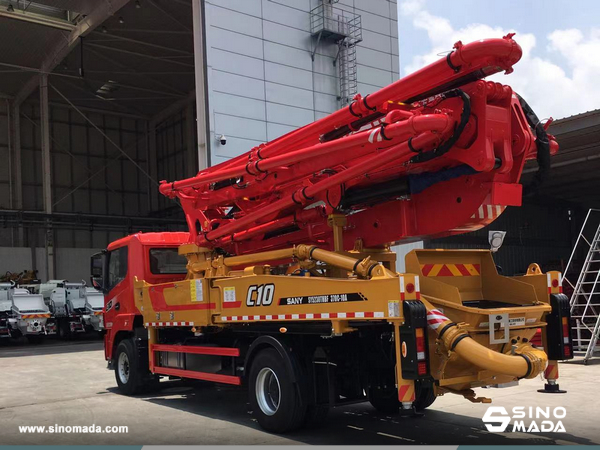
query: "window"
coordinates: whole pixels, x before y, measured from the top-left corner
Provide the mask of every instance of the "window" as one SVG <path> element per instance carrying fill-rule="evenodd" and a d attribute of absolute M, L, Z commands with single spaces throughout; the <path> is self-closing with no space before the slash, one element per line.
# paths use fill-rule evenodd
<path fill-rule="evenodd" d="M 149 250 L 150 268 L 151 273 L 156 274 L 187 274 L 186 264 L 187 266 L 187 259 L 183 256 L 178 254 L 178 248 L 154 248 Z"/>
<path fill-rule="evenodd" d="M 108 272 L 107 289 L 110 290 L 126 278 L 128 262 L 128 247 L 125 246 L 108 253 L 109 262 L 108 267 Z"/>

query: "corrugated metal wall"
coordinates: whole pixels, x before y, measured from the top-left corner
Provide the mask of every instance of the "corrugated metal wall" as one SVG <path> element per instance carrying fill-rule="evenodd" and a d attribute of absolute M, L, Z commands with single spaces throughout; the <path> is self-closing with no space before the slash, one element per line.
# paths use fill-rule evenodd
<path fill-rule="evenodd" d="M 7 209 L 11 208 L 10 196 L 11 190 L 11 186 L 9 182 L 11 179 L 9 152 L 9 136 L 8 113 L 7 115 L 8 106 L 6 100 L 0 98 L 0 159 L 3 163 L 0 166 L 0 208 Z M 2 238 L 0 232 L 0 241 Z"/>
<path fill-rule="evenodd" d="M 179 180 L 185 178 L 190 175 L 190 170 L 188 166 L 188 148 L 185 134 L 187 125 L 185 109 L 168 118 L 156 126 L 156 136 L 157 168 L 158 180 Z M 166 213 L 165 215 L 173 215 L 168 213 L 174 209 L 176 213 L 180 212 L 180 206 L 175 202 L 159 194 L 158 209 Z M 194 132 L 194 139 L 196 136 L 195 130 L 196 125 L 195 123 L 191 125 Z M 192 151 L 196 152 L 196 143 L 195 139 L 193 143 L 194 147 Z"/>
<path fill-rule="evenodd" d="M 494 222 L 489 226 L 475 232 L 451 237 L 431 240 L 426 241 L 425 248 L 445 248 L 456 249 L 489 248 L 488 235 L 489 230 L 507 231 L 504 243 L 495 256 L 496 263 L 502 267 L 505 275 L 512 275 L 526 272 L 528 265 L 534 262 L 539 264 L 544 271 L 551 270 L 564 270 L 578 234 L 585 212 L 579 209 L 560 205 L 553 206 L 545 205 L 526 204 L 521 207 L 508 207 L 504 213 Z"/>
<path fill-rule="evenodd" d="M 206 5 L 208 76 L 212 164 L 216 164 L 245 152 L 263 142 L 273 139 L 335 111 L 340 107 L 338 99 L 339 91 L 338 70 L 333 63 L 339 48 L 334 44 L 321 42 L 312 61 L 311 54 L 315 42 L 310 33 L 310 11 L 321 0 L 207 0 Z M 362 15 L 363 40 L 357 48 L 358 91 L 365 95 L 391 83 L 398 78 L 397 7 L 396 2 L 385 0 L 342 0 L 334 6 Z M 229 137 L 226 146 L 220 145 L 216 139 L 221 133 Z"/>
<path fill-rule="evenodd" d="M 144 175 L 110 143 L 109 139 L 121 147 L 135 162 L 148 171 L 146 121 L 129 117 L 86 112 L 86 116 L 107 135 L 107 139 L 75 111 L 61 106 L 50 106 L 50 126 L 53 211 L 60 212 L 107 215 L 114 216 L 145 216 L 149 214 L 148 183 Z M 42 211 L 42 178 L 39 107 L 36 103 L 26 103 L 21 106 L 21 141 L 22 163 L 23 210 Z M 121 237 L 124 233 L 91 230 L 56 230 L 55 245 L 59 247 L 76 247 L 91 248 L 104 247 L 112 240 Z M 6 108 L 2 101 L 0 112 L 0 157 L 8 162 Z M 9 209 L 8 176 L 8 163 L 0 168 L 0 181 L 4 187 L 0 195 L 0 207 Z M 0 245 L 12 245 L 11 230 L 0 230 Z M 43 243 L 43 231 L 39 230 L 37 243 Z M 35 242 L 36 237 L 29 235 L 29 242 Z"/>

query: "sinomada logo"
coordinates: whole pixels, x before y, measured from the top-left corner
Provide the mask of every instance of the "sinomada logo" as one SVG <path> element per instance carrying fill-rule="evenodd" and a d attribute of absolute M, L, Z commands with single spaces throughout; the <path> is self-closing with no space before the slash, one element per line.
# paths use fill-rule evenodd
<path fill-rule="evenodd" d="M 513 426 L 511 431 L 515 432 L 519 431 L 524 432 L 566 432 L 562 421 L 566 416 L 566 409 L 563 407 L 547 408 L 537 407 L 513 407 L 510 415 L 505 408 L 500 406 L 493 406 L 488 408 L 482 419 L 488 431 L 493 432 L 505 432 L 511 422 Z"/>

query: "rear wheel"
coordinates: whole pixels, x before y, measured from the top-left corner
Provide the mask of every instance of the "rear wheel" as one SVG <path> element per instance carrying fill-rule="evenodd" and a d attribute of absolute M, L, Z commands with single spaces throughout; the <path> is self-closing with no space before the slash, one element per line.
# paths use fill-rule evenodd
<path fill-rule="evenodd" d="M 62 318 L 57 320 L 57 326 L 59 338 L 64 340 L 68 340 L 72 338 L 72 333 L 71 333 L 69 320 L 64 318 Z"/>
<path fill-rule="evenodd" d="M 125 339 L 118 344 L 115 356 L 115 376 L 120 391 L 126 395 L 132 395 L 157 389 L 159 384 L 158 378 L 150 373 L 147 367 L 142 367 L 134 344 L 131 339 Z"/>
<path fill-rule="evenodd" d="M 303 423 L 306 413 L 306 402 L 301 399 L 298 387 L 292 381 L 282 357 L 275 349 L 267 349 L 261 351 L 255 358 L 251 366 L 249 378 L 249 401 L 253 410 L 253 414 L 261 426 L 266 430 L 278 433 L 284 433 L 300 427 Z M 297 375 L 295 379 L 301 379 Z"/>
<path fill-rule="evenodd" d="M 372 387 L 369 391 L 369 400 L 374 408 L 381 412 L 389 414 L 394 414 L 398 412 L 400 407 L 400 402 L 398 398 L 398 393 L 397 389 L 379 389 Z M 424 410 L 433 404 L 436 398 L 434 387 L 432 383 L 420 381 L 415 381 L 415 400 L 413 404 L 414 408 L 418 411 Z"/>
<path fill-rule="evenodd" d="M 369 388 L 369 401 L 376 410 L 386 414 L 393 414 L 398 413 L 400 404 L 398 397 L 398 391 L 395 389 L 388 389 L 378 388 L 378 386 L 373 386 Z"/>
<path fill-rule="evenodd" d="M 305 420 L 305 425 L 309 427 L 317 427 L 323 424 L 327 417 L 329 412 L 329 405 L 313 405 L 308 405 Z"/>
<path fill-rule="evenodd" d="M 416 398 L 414 404 L 415 408 L 420 411 L 425 409 L 432 405 L 436 399 L 436 395 L 433 383 L 423 382 L 415 382 Z"/>

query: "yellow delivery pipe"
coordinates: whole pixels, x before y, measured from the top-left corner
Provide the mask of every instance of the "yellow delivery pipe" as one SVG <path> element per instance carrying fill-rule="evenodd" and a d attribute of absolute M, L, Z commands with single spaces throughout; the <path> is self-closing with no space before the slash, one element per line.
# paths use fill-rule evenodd
<path fill-rule="evenodd" d="M 454 351 L 464 360 L 482 369 L 491 371 L 495 373 L 522 378 L 534 378 L 546 369 L 548 361 L 546 353 L 533 347 L 528 343 L 518 345 L 515 349 L 515 355 L 509 355 L 493 351 L 477 342 L 469 336 L 468 332 L 461 328 L 445 316 L 431 304 L 422 298 L 421 300 L 425 305 L 429 316 L 439 319 L 434 328 L 439 338 L 447 348 Z M 444 320 L 440 324 L 439 320 Z"/>

